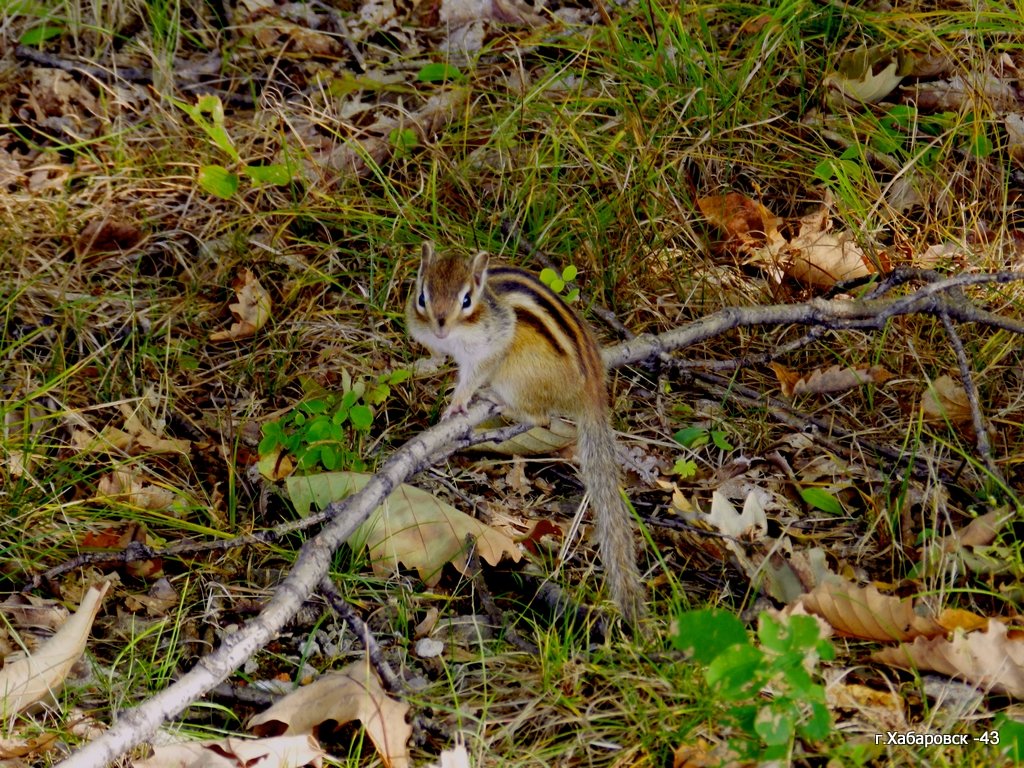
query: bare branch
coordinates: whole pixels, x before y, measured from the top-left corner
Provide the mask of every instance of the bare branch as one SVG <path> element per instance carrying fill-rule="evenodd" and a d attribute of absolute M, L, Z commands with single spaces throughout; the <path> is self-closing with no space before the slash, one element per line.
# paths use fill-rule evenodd
<path fill-rule="evenodd" d="M 953 319 L 990 325 L 1024 334 L 1024 322 L 988 313 L 962 301 L 945 295 L 967 286 L 995 283 L 1006 283 L 1024 280 L 1024 272 L 1009 272 L 964 274 L 925 285 L 905 296 L 889 299 L 850 300 L 846 299 L 814 299 L 802 304 L 787 304 L 762 307 L 731 307 L 720 310 L 689 325 L 657 336 L 645 334 L 605 349 L 603 358 L 610 368 L 636 363 L 672 350 L 684 348 L 721 335 L 736 328 L 771 325 L 807 325 L 839 330 L 869 329 L 880 330 L 894 317 L 912 314 L 940 315 L 945 311 Z"/>
<path fill-rule="evenodd" d="M 968 400 L 972 419 L 972 424 L 976 437 L 976 444 L 978 452 L 988 470 L 1004 487 L 1006 482 L 992 457 L 987 425 L 981 411 L 977 390 L 967 355 L 956 328 L 948 314 L 943 313 L 941 317 L 959 366 L 962 383 Z"/>

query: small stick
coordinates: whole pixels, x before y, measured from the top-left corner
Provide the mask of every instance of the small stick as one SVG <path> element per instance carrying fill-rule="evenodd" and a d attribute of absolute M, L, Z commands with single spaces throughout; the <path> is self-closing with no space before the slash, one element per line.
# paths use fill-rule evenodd
<path fill-rule="evenodd" d="M 941 318 L 958 362 L 963 387 L 968 399 L 972 420 L 972 425 L 975 432 L 977 450 L 984 462 L 987 469 L 1002 485 L 1006 486 L 1006 482 L 992 456 L 987 426 L 981 410 L 977 391 L 966 352 L 955 326 L 948 313 L 941 313 Z"/>
<path fill-rule="evenodd" d="M 329 576 L 325 576 L 318 585 L 318 589 L 338 615 L 360 640 L 372 665 L 376 671 L 385 689 L 390 693 L 403 696 L 406 692 L 405 684 L 390 667 L 384 658 L 380 647 L 369 628 L 353 608 L 343 597 Z"/>

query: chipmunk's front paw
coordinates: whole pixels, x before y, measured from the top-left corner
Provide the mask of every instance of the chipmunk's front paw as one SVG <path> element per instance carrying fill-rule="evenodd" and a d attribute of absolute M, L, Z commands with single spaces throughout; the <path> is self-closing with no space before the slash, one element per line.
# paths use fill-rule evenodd
<path fill-rule="evenodd" d="M 459 401 L 453 400 L 442 414 L 442 420 L 447 420 L 453 417 L 466 414 L 468 410 L 468 402 L 459 400 Z"/>

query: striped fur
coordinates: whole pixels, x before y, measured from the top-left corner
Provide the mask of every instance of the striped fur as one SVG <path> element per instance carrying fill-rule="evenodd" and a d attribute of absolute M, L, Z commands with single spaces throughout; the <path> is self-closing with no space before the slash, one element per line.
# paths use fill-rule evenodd
<path fill-rule="evenodd" d="M 609 422 L 605 371 L 598 344 L 588 326 L 570 307 L 532 275 L 517 268 L 501 266 L 489 267 L 486 253 L 467 260 L 447 255 L 438 256 L 429 244 L 424 244 L 419 274 L 406 311 L 410 334 L 436 354 L 452 355 L 458 366 L 459 379 L 446 415 L 463 411 L 475 393 L 486 386 L 504 405 L 508 416 L 534 423 L 544 423 L 556 414 L 577 420 L 581 474 L 595 512 L 597 538 L 612 596 L 626 619 L 633 623 L 643 612 L 643 587 L 636 563 L 630 512 L 620 493 L 620 474 L 614 433 Z"/>

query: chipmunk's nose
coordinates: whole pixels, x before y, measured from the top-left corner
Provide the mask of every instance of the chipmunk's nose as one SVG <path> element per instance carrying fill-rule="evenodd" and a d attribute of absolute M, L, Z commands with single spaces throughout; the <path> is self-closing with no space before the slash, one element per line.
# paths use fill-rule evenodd
<path fill-rule="evenodd" d="M 437 328 L 436 330 L 436 334 L 438 338 L 442 339 L 446 338 L 449 334 L 449 329 L 445 327 L 445 318 L 437 318 L 436 323 Z"/>

